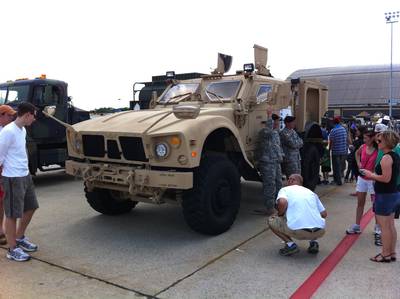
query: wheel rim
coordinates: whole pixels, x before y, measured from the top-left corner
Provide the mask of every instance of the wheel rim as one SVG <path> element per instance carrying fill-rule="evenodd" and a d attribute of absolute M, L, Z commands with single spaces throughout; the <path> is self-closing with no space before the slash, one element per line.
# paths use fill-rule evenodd
<path fill-rule="evenodd" d="M 215 214 L 216 215 L 221 216 L 227 213 L 227 209 L 230 205 L 231 195 L 231 187 L 227 180 L 223 180 L 216 186 L 214 194 L 212 198 L 212 204 L 211 202 L 212 209 Z"/>

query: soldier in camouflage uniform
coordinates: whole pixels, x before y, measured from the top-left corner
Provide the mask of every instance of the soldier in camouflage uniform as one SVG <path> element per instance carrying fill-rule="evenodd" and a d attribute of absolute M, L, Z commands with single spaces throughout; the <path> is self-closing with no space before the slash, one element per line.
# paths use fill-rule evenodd
<path fill-rule="evenodd" d="M 301 174 L 301 161 L 300 150 L 303 146 L 303 141 L 294 129 L 296 124 L 294 123 L 295 117 L 291 116 L 286 116 L 284 120 L 285 127 L 280 133 L 280 139 L 284 154 L 284 158 L 282 167 L 284 173 L 287 179 L 292 174 Z"/>
<path fill-rule="evenodd" d="M 272 109 L 268 107 L 267 114 L 268 118 L 267 119 L 265 128 L 261 129 L 258 135 L 257 144 L 255 155 L 256 165 L 261 174 L 263 185 L 263 193 L 266 210 L 255 210 L 256 214 L 268 215 L 268 216 L 273 214 L 277 211 L 274 208 L 276 197 L 278 192 L 282 186 L 282 181 L 281 164 L 283 157 L 283 153 L 280 142 L 279 131 L 279 116 L 275 114 L 272 114 Z"/>

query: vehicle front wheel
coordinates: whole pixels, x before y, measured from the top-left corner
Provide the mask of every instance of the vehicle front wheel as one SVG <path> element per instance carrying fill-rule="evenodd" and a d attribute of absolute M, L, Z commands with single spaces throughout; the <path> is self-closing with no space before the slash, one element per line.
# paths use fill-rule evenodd
<path fill-rule="evenodd" d="M 237 169 L 233 163 L 223 155 L 206 155 L 202 160 L 200 165 L 194 173 L 194 187 L 184 193 L 182 205 L 184 218 L 189 226 L 194 230 L 201 233 L 212 235 L 218 235 L 228 230 L 235 220 L 240 206 L 241 193 L 240 176 Z"/>
<path fill-rule="evenodd" d="M 132 201 L 128 199 L 123 198 L 120 196 L 118 191 L 113 191 L 105 189 L 96 188 L 89 192 L 85 187 L 85 195 L 90 206 L 95 210 L 100 213 L 107 215 L 118 215 L 130 212 L 136 205 L 137 203 L 136 201 Z"/>

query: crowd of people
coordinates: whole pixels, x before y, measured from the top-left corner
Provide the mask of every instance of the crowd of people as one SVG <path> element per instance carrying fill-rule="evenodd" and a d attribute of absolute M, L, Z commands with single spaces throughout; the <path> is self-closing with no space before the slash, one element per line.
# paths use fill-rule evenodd
<path fill-rule="evenodd" d="M 383 123 L 366 126 L 359 126 L 355 125 L 347 126 L 343 125 L 340 117 L 334 117 L 334 127 L 329 131 L 323 126 L 321 131 L 325 146 L 324 154 L 321 160 L 321 171 L 322 175 L 321 184 L 330 184 L 340 186 L 344 183 L 356 181 L 356 191 L 353 195 L 357 196 L 357 203 L 355 220 L 346 231 L 347 234 L 361 234 L 360 222 L 363 215 L 367 194 L 370 194 L 375 215 L 374 242 L 376 246 L 382 246 L 382 252 L 370 259 L 374 262 L 391 262 L 396 261 L 396 249 L 397 233 L 394 221 L 396 214 L 400 209 L 400 143 L 400 139 L 398 134 Z M 284 118 L 285 128 L 279 132 L 279 117 L 272 113 L 272 109 L 268 107 L 266 126 L 259 134 L 256 155 L 257 166 L 262 176 L 266 209 L 263 214 L 269 217 L 268 224 L 272 231 L 285 242 L 285 246 L 278 251 L 282 255 L 291 255 L 300 251 L 293 239 L 310 240 L 309 253 L 317 253 L 319 248 L 317 239 L 324 235 L 327 212 L 316 194 L 310 190 L 302 186 L 301 167 L 299 151 L 303 144 L 294 129 L 294 116 Z M 287 180 L 286 187 L 283 188 L 281 166 Z M 330 181 L 331 171 L 334 179 Z"/>
<path fill-rule="evenodd" d="M 395 250 L 397 238 L 397 233 L 394 221 L 396 213 L 400 210 L 400 178 L 399 174 L 400 162 L 400 143 L 399 135 L 386 124 L 381 122 L 364 126 L 352 125 L 348 127 L 342 125 L 340 117 L 334 117 L 335 126 L 327 135 L 327 148 L 321 162 L 321 172 L 330 172 L 329 162 L 332 162 L 333 179 L 332 184 L 341 185 L 356 180 L 356 191 L 353 195 L 357 196 L 357 203 L 355 221 L 346 231 L 347 234 L 361 234 L 360 222 L 364 211 L 367 194 L 370 194 L 373 210 L 375 214 L 374 241 L 375 245 L 382 246 L 382 252 L 370 259 L 375 262 L 385 262 L 396 261 L 396 254 Z M 324 176 L 323 183 L 327 184 L 329 176 Z M 346 175 L 343 173 L 347 167 Z"/>

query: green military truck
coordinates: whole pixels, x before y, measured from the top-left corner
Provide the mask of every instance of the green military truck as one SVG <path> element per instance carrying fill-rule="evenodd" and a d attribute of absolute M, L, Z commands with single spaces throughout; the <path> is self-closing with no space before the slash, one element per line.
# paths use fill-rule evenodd
<path fill-rule="evenodd" d="M 30 79 L 24 78 L 13 81 L 9 81 L 0 84 L 0 104 L 6 104 L 11 106 L 15 109 L 22 102 L 29 102 L 37 107 L 37 120 L 27 130 L 27 144 L 29 159 L 29 168 L 32 175 L 36 174 L 38 169 L 42 171 L 53 170 L 63 168 L 68 155 L 67 152 L 66 131 L 65 127 L 54 120 L 43 115 L 42 111 L 45 106 L 55 106 L 55 117 L 68 124 L 74 124 L 90 118 L 89 112 L 77 108 L 72 105 L 67 91 L 68 83 L 57 80 L 47 79 L 45 75 L 42 75 L 35 79 Z"/>

